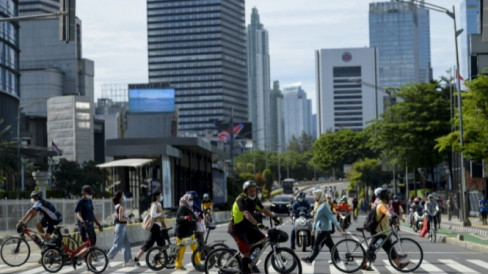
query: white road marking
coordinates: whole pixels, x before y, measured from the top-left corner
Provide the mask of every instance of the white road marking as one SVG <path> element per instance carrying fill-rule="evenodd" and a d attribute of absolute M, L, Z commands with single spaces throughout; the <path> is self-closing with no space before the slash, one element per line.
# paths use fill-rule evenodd
<path fill-rule="evenodd" d="M 393 268 L 391 265 L 389 260 L 383 260 L 384 265 L 385 263 L 385 268 L 391 273 L 400 273 L 400 272 Z"/>
<path fill-rule="evenodd" d="M 488 263 L 484 261 L 480 260 L 476 260 L 468 259 L 470 260 L 466 260 L 469 262 L 479 266 L 485 269 L 488 269 Z"/>
<path fill-rule="evenodd" d="M 444 273 L 446 272 L 437 267 L 431 263 L 425 260 L 424 259 L 420 267 L 422 269 L 429 273 Z"/>
<path fill-rule="evenodd" d="M 457 262 L 453 260 L 449 259 L 439 259 L 441 260 L 438 260 L 447 266 L 461 273 L 480 273 L 476 271 Z"/>

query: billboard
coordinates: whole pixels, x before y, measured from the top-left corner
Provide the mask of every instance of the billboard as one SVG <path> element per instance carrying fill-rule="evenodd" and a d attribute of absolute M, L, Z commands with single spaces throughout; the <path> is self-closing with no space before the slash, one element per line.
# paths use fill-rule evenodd
<path fill-rule="evenodd" d="M 248 122 L 243 122 L 245 123 L 234 123 L 234 128 L 233 132 L 234 136 L 234 139 L 252 139 L 252 123 Z M 229 128 L 230 124 L 228 123 L 220 123 L 217 125 L 218 131 L 218 139 L 225 142 L 230 141 L 230 132 Z"/>
<path fill-rule="evenodd" d="M 129 89 L 129 111 L 132 113 L 170 113 L 175 111 L 175 93 L 174 89 L 169 88 L 163 89 L 141 89 L 135 88 L 133 89 Z"/>

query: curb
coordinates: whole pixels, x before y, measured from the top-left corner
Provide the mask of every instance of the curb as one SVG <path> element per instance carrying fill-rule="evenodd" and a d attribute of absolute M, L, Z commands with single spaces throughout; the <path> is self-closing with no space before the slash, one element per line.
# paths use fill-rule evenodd
<path fill-rule="evenodd" d="M 444 242 L 448 244 L 463 248 L 468 250 L 480 252 L 486 254 L 488 254 L 488 247 L 481 245 L 464 241 L 461 241 L 447 237 L 443 236 L 445 237 Z"/>
<path fill-rule="evenodd" d="M 488 229 L 483 229 L 470 227 L 466 227 L 462 226 L 449 224 L 450 223 L 445 224 L 441 223 L 441 228 L 455 232 L 466 233 L 476 234 L 476 235 L 488 238 Z"/>

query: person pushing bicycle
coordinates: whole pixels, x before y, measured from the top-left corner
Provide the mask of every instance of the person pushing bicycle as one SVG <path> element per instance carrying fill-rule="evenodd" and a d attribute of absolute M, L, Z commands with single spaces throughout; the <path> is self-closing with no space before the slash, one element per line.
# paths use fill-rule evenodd
<path fill-rule="evenodd" d="M 32 207 L 18 223 L 17 225 L 25 225 L 31 220 L 40 212 L 42 216 L 40 222 L 36 223 L 36 227 L 39 233 L 44 239 L 48 239 L 54 230 L 54 226 L 58 225 L 62 221 L 62 217 L 61 213 L 57 211 L 53 204 L 43 199 L 41 191 L 33 191 L 30 196 L 31 198 Z M 46 231 L 44 231 L 43 227 L 47 227 Z"/>
<path fill-rule="evenodd" d="M 229 231 L 236 241 L 243 256 L 242 264 L 243 270 L 242 268 L 243 273 L 250 273 L 249 263 L 251 262 L 250 255 L 250 246 L 251 246 L 266 237 L 259 229 L 266 228 L 262 223 L 258 223 L 252 214 L 254 211 L 258 211 L 267 216 L 272 217 L 275 222 L 280 223 L 283 221 L 273 213 L 264 207 L 261 202 L 257 197 L 257 183 L 251 180 L 245 182 L 243 185 L 243 191 L 236 199 L 232 207 L 231 218 L 229 225 Z M 259 270 L 255 265 L 252 270 L 255 273 L 259 273 Z"/>

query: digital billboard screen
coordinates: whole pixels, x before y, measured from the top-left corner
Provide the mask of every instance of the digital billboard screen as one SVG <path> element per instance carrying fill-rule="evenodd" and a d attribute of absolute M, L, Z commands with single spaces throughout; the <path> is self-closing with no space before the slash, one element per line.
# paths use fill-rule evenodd
<path fill-rule="evenodd" d="M 129 109 L 131 113 L 152 113 L 175 112 L 175 93 L 174 89 L 129 89 Z"/>

